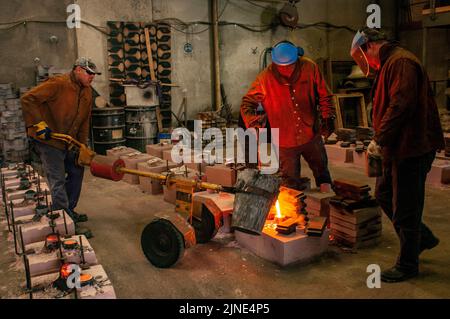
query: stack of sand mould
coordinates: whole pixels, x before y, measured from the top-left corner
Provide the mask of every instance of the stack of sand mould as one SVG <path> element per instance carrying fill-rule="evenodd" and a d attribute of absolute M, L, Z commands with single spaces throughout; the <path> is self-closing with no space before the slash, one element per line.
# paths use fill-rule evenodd
<path fill-rule="evenodd" d="M 96 299 L 115 298 L 114 289 L 103 267 L 99 265 L 94 250 L 85 236 L 75 235 L 75 224 L 65 210 L 51 211 L 51 197 L 48 192 L 48 188 L 43 180 L 42 176 L 36 175 L 31 166 L 17 164 L 1 169 L 2 201 L 8 222 L 6 230 L 14 234 L 8 238 L 14 238 L 12 245 L 17 256 L 23 263 L 26 275 L 26 290 L 18 297 L 22 298 L 28 296 L 34 299 Z M 81 269 L 80 279 L 81 287 L 73 289 L 67 288 L 67 282 L 63 275 L 70 275 L 70 271 L 62 271 L 70 264 L 78 264 Z M 31 182 L 24 186 L 23 181 L 26 177 Z M 17 188 L 14 192 L 13 185 Z"/>
<path fill-rule="evenodd" d="M 328 221 L 328 217 L 318 216 L 313 216 L 308 222 L 306 229 L 306 234 L 309 236 L 321 237 L 323 233 L 324 232 Z"/>
<path fill-rule="evenodd" d="M 359 126 L 357 127 L 356 128 L 356 139 L 359 141 L 368 141 L 372 140 L 374 136 L 374 132 L 373 128 L 369 127 L 365 127 Z"/>
<path fill-rule="evenodd" d="M 4 160 L 10 163 L 21 162 L 27 159 L 28 155 L 28 142 L 22 112 L 20 99 L 17 96 L 16 92 L 11 83 L 6 84 L 0 84 L 0 108 L 1 112 L 0 123 L 0 129 L 1 148 Z"/>
<path fill-rule="evenodd" d="M 450 157 L 450 133 L 445 133 L 445 155 L 446 157 Z"/>
<path fill-rule="evenodd" d="M 312 190 L 305 191 L 306 199 L 305 201 L 307 205 L 308 216 L 312 217 L 315 216 L 329 217 L 330 211 L 330 207 L 329 200 L 336 195 L 331 190 L 328 192 L 323 192 L 318 189 L 310 189 Z"/>
<path fill-rule="evenodd" d="M 350 247 L 357 248 L 365 247 L 378 244 L 380 240 L 382 228 L 381 217 L 381 212 L 375 200 L 369 194 L 370 188 L 368 185 L 346 180 L 334 180 L 335 190 L 337 195 L 330 200 L 330 223 L 331 233 L 337 242 Z"/>
<path fill-rule="evenodd" d="M 197 115 L 197 120 L 202 120 L 202 136 L 203 136 L 206 130 L 212 128 L 217 128 L 221 131 L 223 138 L 223 145 L 225 145 L 226 141 L 225 136 L 226 138 L 226 123 L 227 125 L 226 119 L 223 118 L 219 116 L 217 112 L 199 112 Z M 202 144 L 203 150 L 206 145 L 207 145 L 212 142 L 205 139 L 202 139 Z"/>
<path fill-rule="evenodd" d="M 336 133 L 338 141 L 349 142 L 353 143 L 354 142 L 356 141 L 356 130 L 354 129 L 342 128 L 338 128 L 340 129 L 337 129 L 335 133 Z"/>

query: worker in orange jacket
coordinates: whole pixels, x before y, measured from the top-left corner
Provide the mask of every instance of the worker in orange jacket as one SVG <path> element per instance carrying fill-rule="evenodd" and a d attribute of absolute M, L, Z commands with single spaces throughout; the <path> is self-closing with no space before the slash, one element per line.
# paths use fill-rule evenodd
<path fill-rule="evenodd" d="M 89 58 L 79 58 L 75 63 L 71 72 L 63 75 L 52 77 L 23 95 L 21 99 L 23 115 L 28 135 L 33 139 L 32 144 L 39 155 L 48 181 L 52 197 L 52 206 L 53 210 L 65 209 L 75 222 L 87 221 L 87 215 L 75 213 L 75 209 L 81 192 L 84 169 L 77 159 L 77 153 L 68 149 L 64 142 L 51 138 L 51 132 L 66 134 L 71 136 L 84 144 L 88 142 L 90 117 L 92 105 L 92 90 L 90 86 L 96 74 L 100 74 L 97 70 L 95 65 Z"/>
<path fill-rule="evenodd" d="M 246 127 L 261 128 L 267 119 L 271 128 L 279 128 L 279 160 L 284 186 L 299 189 L 305 188 L 300 179 L 301 168 L 300 163 L 300 157 L 303 156 L 313 173 L 317 187 L 324 183 L 331 184 L 332 180 L 329 172 L 327 156 L 321 135 L 328 137 L 334 130 L 335 109 L 332 98 L 332 94 L 326 84 L 317 65 L 311 59 L 304 57 L 302 49 L 287 41 L 282 41 L 273 47 L 271 53 L 272 63 L 259 74 L 242 100 L 241 107 L 241 115 Z M 262 108 L 266 111 L 262 114 L 256 111 Z"/>

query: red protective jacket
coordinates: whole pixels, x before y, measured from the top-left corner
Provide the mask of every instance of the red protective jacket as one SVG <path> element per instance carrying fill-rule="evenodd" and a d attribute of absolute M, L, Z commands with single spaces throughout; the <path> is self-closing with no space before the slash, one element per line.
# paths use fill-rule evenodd
<path fill-rule="evenodd" d="M 381 68 L 374 83 L 373 114 L 373 125 L 375 132 L 374 138 L 381 147 L 386 160 L 393 159 L 402 159 L 419 156 L 429 152 L 444 148 L 444 140 L 436 103 L 433 96 L 427 73 L 416 56 L 395 44 L 385 44 L 380 51 Z"/>
<path fill-rule="evenodd" d="M 246 95 L 242 98 L 241 109 L 241 114 L 247 128 L 252 127 L 261 127 L 262 116 L 255 113 L 259 103 L 261 103 L 266 113 L 271 128 L 279 128 L 280 138 L 279 146 L 285 148 L 298 146 L 308 143 L 318 132 L 318 124 L 319 116 L 325 119 L 335 115 L 335 110 L 332 98 L 332 94 L 325 82 L 316 63 L 307 58 L 303 57 L 297 61 L 295 69 L 290 79 L 283 78 L 272 63 L 259 74 Z"/>

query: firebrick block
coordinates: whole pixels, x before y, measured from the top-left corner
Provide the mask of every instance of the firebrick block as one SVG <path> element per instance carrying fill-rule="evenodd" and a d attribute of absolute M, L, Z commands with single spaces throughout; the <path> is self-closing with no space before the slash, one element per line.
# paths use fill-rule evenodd
<path fill-rule="evenodd" d="M 128 147 L 123 146 L 119 146 L 114 148 L 113 148 L 106 151 L 108 157 L 111 157 L 115 159 L 119 159 L 121 157 L 119 156 L 127 155 L 127 154 L 139 152 L 138 150 Z"/>
<path fill-rule="evenodd" d="M 59 254 L 59 249 L 48 252 L 45 247 L 45 241 L 34 243 L 25 246 L 25 250 L 27 254 L 29 262 L 31 276 L 37 276 L 59 271 L 61 264 L 61 260 Z M 81 235 L 82 239 L 84 259 L 85 263 L 90 266 L 98 263 L 94 250 L 84 235 Z M 81 253 L 79 247 L 72 249 L 67 249 L 62 246 L 61 250 L 63 254 L 64 262 L 80 264 L 82 262 Z M 70 239 L 80 243 L 79 235 L 74 236 L 70 236 L 66 238 L 62 237 L 62 241 Z"/>
<path fill-rule="evenodd" d="M 450 161 L 448 160 L 436 159 L 433 163 L 430 172 L 428 173 L 426 182 L 429 184 L 434 184 L 432 185 L 440 186 L 443 184 L 449 184 L 450 182 Z"/>
<path fill-rule="evenodd" d="M 120 156 L 120 160 L 121 158 L 125 163 L 125 167 L 131 169 L 137 169 L 137 164 L 143 162 L 145 162 L 154 158 L 154 157 L 144 153 L 131 153 L 126 155 Z M 139 177 L 135 175 L 127 174 L 125 174 L 123 180 L 124 181 L 131 184 L 139 184 Z"/>
<path fill-rule="evenodd" d="M 32 221 L 32 216 L 24 216 L 16 219 L 16 223 L 17 227 L 22 229 L 23 240 L 25 245 L 37 242 L 44 241 L 48 234 L 52 233 L 52 228 L 50 225 L 50 219 L 44 215 L 39 221 Z M 55 232 L 58 231 L 62 235 L 66 236 L 71 236 L 75 234 L 75 225 L 73 221 L 67 213 L 62 210 L 54 211 L 60 214 L 58 218 L 54 220 L 55 226 Z M 67 229 L 67 234 L 66 231 L 66 227 L 65 227 L 63 214 L 65 214 L 65 217 Z"/>
<path fill-rule="evenodd" d="M 173 146 L 172 144 L 160 144 L 162 143 L 158 144 L 148 145 L 146 147 L 146 153 L 152 156 L 158 157 L 158 158 L 162 159 L 163 157 L 163 151 L 170 150 L 174 147 Z"/>
<path fill-rule="evenodd" d="M 93 283 L 77 289 L 77 295 L 79 299 L 115 299 L 116 295 L 113 286 L 104 269 L 101 265 L 95 265 L 90 267 L 87 269 L 82 269 L 81 274 L 89 274 L 94 278 Z M 53 299 L 57 298 L 72 299 L 74 298 L 73 294 L 66 295 L 61 291 L 52 287 L 52 283 L 59 278 L 59 272 L 33 277 L 31 281 L 32 286 L 37 292 L 32 294 L 34 299 Z M 41 290 L 37 288 L 47 288 Z"/>
<path fill-rule="evenodd" d="M 237 230 L 235 232 L 235 237 L 238 243 L 260 257 L 280 265 L 285 266 L 292 264 L 303 263 L 309 262 L 325 253 L 328 247 L 329 237 L 329 231 L 325 230 L 321 237 L 311 237 L 298 230 L 294 234 L 286 235 L 279 234 L 273 229 L 265 227 L 260 236 L 248 234 Z"/>
<path fill-rule="evenodd" d="M 137 165 L 137 170 L 155 173 L 161 173 L 180 165 L 172 162 L 167 162 L 155 157 L 154 161 L 150 161 L 139 163 Z M 163 188 L 161 182 L 157 180 L 146 177 L 139 176 L 139 188 L 146 193 L 154 195 L 163 193 Z"/>
<path fill-rule="evenodd" d="M 213 166 L 206 166 L 205 172 L 209 183 L 217 184 L 229 187 L 233 186 L 236 182 L 236 171 L 230 168 L 223 164 L 218 164 Z"/>
<path fill-rule="evenodd" d="M 332 162 L 337 164 L 346 163 L 352 163 L 353 161 L 353 150 L 349 148 L 344 148 L 340 147 L 340 144 L 330 145 L 326 144 L 328 145 L 325 145 L 326 150 L 328 159 Z"/>
<path fill-rule="evenodd" d="M 37 192 L 37 187 L 36 185 L 32 185 L 29 189 L 25 190 L 16 190 L 8 192 L 6 192 L 6 198 L 7 202 L 14 200 L 18 200 L 22 199 L 22 201 L 25 197 L 25 193 L 29 190 L 32 190 L 36 192 Z M 43 193 L 45 191 L 50 192 L 49 188 L 46 183 L 40 183 L 40 189 Z"/>
<path fill-rule="evenodd" d="M 308 215 L 315 216 L 329 217 L 330 211 L 330 199 L 335 196 L 334 192 L 321 193 L 319 189 L 311 189 L 313 190 L 303 191 L 306 196 L 305 203 L 307 204 L 306 209 Z"/>

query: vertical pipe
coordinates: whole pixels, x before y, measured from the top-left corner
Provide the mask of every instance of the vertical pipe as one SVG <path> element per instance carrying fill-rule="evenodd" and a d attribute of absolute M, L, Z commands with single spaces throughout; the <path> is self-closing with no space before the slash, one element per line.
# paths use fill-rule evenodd
<path fill-rule="evenodd" d="M 213 41 L 213 50 L 214 72 L 214 89 L 215 107 L 214 105 L 215 110 L 219 110 L 221 105 L 220 84 L 220 61 L 219 46 L 218 13 L 218 0 L 211 0 L 211 18 Z"/>
<path fill-rule="evenodd" d="M 427 59 L 427 44 L 428 28 L 426 27 L 424 27 L 423 30 L 422 53 L 422 63 L 424 68 L 426 69 Z"/>
<path fill-rule="evenodd" d="M 79 244 L 81 256 L 81 264 L 84 265 L 86 264 L 85 258 L 83 245 L 82 236 L 79 236 Z"/>
<path fill-rule="evenodd" d="M 26 278 L 26 286 L 29 293 L 30 299 L 33 299 L 33 291 L 32 287 L 31 276 L 30 271 L 28 258 L 26 254 L 24 254 L 23 257 L 24 261 L 24 265 Z"/>
<path fill-rule="evenodd" d="M 24 242 L 23 237 L 22 227 L 20 225 L 18 228 L 19 236 L 21 244 L 22 253 L 23 255 L 27 254 L 25 252 L 25 246 Z"/>
<path fill-rule="evenodd" d="M 65 209 L 62 210 L 64 224 L 66 235 L 67 237 L 68 235 L 68 230 L 66 218 L 65 213 Z"/>
<path fill-rule="evenodd" d="M 5 210 L 5 216 L 7 220 L 8 230 L 10 232 L 11 232 L 11 228 L 9 215 L 8 210 L 8 206 L 6 198 L 6 194 L 5 183 L 3 174 L 1 174 L 0 177 L 0 181 L 2 189 L 2 197 L 3 203 Z"/>
<path fill-rule="evenodd" d="M 17 248 L 17 237 L 16 228 L 14 212 L 13 206 L 13 202 L 11 200 L 10 203 L 10 208 L 13 231 L 14 245 L 16 255 L 22 255 L 20 254 Z"/>

